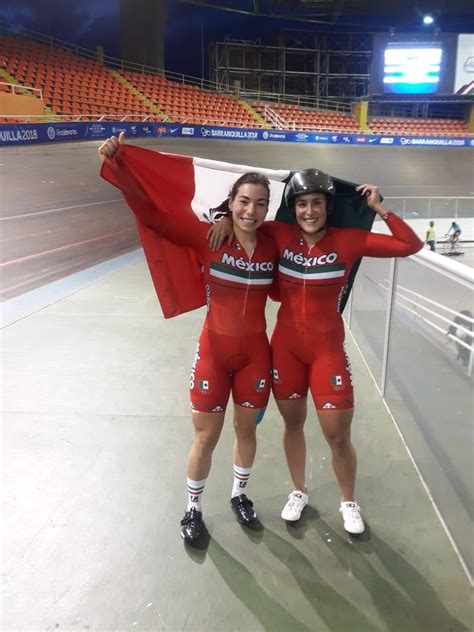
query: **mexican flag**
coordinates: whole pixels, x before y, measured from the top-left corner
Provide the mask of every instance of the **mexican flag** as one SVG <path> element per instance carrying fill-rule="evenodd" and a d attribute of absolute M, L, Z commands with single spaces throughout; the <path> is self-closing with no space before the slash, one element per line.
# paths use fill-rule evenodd
<path fill-rule="evenodd" d="M 157 208 L 164 212 L 186 215 L 188 220 L 191 216 L 195 222 L 215 222 L 222 214 L 222 207 L 235 180 L 245 173 L 255 171 L 264 174 L 270 180 L 270 203 L 267 219 L 294 223 L 294 216 L 284 204 L 283 194 L 286 183 L 295 171 L 276 170 L 179 155 L 162 153 L 130 145 L 121 145 L 113 159 L 104 160 L 101 172 L 102 177 L 120 189 L 136 218 L 139 234 L 151 275 L 165 318 L 173 317 L 205 305 L 205 296 L 201 271 L 201 263 L 193 250 L 174 244 L 145 225 L 140 218 Z M 365 201 L 355 190 L 355 184 L 334 178 L 336 189 L 336 206 L 328 218 L 329 225 L 344 227 L 355 227 L 371 230 L 374 214 L 367 206 Z M 352 270 L 343 306 L 347 299 L 358 264 Z"/>

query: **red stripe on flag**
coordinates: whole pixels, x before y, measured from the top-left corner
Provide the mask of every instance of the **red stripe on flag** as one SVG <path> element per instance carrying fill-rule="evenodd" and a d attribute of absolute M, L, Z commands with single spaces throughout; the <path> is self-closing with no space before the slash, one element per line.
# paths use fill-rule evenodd
<path fill-rule="evenodd" d="M 105 160 L 102 167 L 101 176 L 122 190 L 128 204 L 136 216 L 139 233 L 152 278 L 165 318 L 169 318 L 205 305 L 205 297 L 200 262 L 195 252 L 189 248 L 176 245 L 144 224 L 140 217 L 153 212 L 154 207 L 163 212 L 195 218 L 191 205 L 195 190 L 193 158 L 184 156 L 163 154 L 134 146 L 121 146 L 113 160 Z"/>

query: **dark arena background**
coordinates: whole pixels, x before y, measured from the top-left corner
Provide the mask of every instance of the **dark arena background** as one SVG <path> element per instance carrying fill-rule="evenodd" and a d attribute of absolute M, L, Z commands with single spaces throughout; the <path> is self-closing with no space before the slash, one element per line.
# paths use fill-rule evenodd
<path fill-rule="evenodd" d="M 371 0 L 68 0 L 4 0 L 0 8 L 0 270 L 2 313 L 2 630 L 8 631 L 73 630 L 258 631 L 466 632 L 474 627 L 473 427 L 474 143 L 474 16 L 472 3 L 459 0 L 382 3 Z M 351 359 L 357 400 L 352 431 L 358 454 L 357 496 L 367 527 L 358 539 L 345 533 L 338 510 L 338 491 L 328 449 L 311 404 L 306 425 L 310 503 L 297 523 L 284 523 L 279 514 L 292 488 L 281 441 L 283 422 L 272 398 L 258 430 L 258 451 L 249 486 L 262 526 L 253 531 L 240 528 L 230 510 L 232 419 L 229 410 L 203 498 L 209 539 L 201 548 L 184 547 L 178 527 L 186 499 L 186 456 L 192 441 L 187 386 L 204 309 L 165 321 L 159 308 L 133 216 L 117 190 L 100 178 L 98 149 L 105 139 L 123 132 L 128 143 L 159 151 L 264 168 L 290 170 L 314 167 L 346 181 L 379 185 L 386 206 L 406 220 L 424 242 L 433 221 L 437 244 L 405 259 L 363 259 L 344 313 L 347 350 Z M 267 302 L 268 333 L 272 331 L 278 304 Z M 450 230 L 454 221 L 462 230 L 459 241 L 453 241 Z M 373 231 L 387 232 L 384 222 L 375 221 Z"/>

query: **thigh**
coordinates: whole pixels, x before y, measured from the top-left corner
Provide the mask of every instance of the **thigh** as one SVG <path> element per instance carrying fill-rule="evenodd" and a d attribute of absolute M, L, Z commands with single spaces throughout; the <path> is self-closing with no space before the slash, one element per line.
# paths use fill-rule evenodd
<path fill-rule="evenodd" d="M 231 375 L 220 356 L 219 344 L 209 335 L 209 331 L 205 329 L 201 334 L 197 347 L 194 361 L 192 366 L 189 385 L 191 405 L 193 411 L 208 413 L 219 413 L 225 411 L 231 388 Z"/>
<path fill-rule="evenodd" d="M 232 381 L 232 390 L 234 403 L 241 407 L 252 409 L 260 409 L 265 407 L 268 402 L 271 386 L 271 361 L 270 346 L 265 333 L 261 335 L 249 337 L 242 342 L 242 364 L 238 369 L 234 371 Z"/>
<path fill-rule="evenodd" d="M 354 397 L 350 362 L 344 348 L 343 335 L 336 334 L 314 341 L 315 357 L 310 370 L 310 388 L 317 411 L 344 409 L 352 409 L 354 405 Z"/>
<path fill-rule="evenodd" d="M 283 327 L 277 323 L 271 341 L 272 362 L 273 370 L 273 393 L 276 400 L 286 400 L 301 399 L 306 397 L 308 389 L 308 365 L 301 360 L 298 356 L 296 346 L 296 332 Z"/>

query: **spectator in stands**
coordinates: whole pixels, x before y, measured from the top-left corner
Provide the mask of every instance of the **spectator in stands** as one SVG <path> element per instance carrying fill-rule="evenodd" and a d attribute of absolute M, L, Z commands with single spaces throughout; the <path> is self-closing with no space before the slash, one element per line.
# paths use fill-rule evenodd
<path fill-rule="evenodd" d="M 431 251 L 435 253 L 436 247 L 436 240 L 434 226 L 434 221 L 430 221 L 429 226 L 426 233 L 426 242 L 429 246 Z"/>

